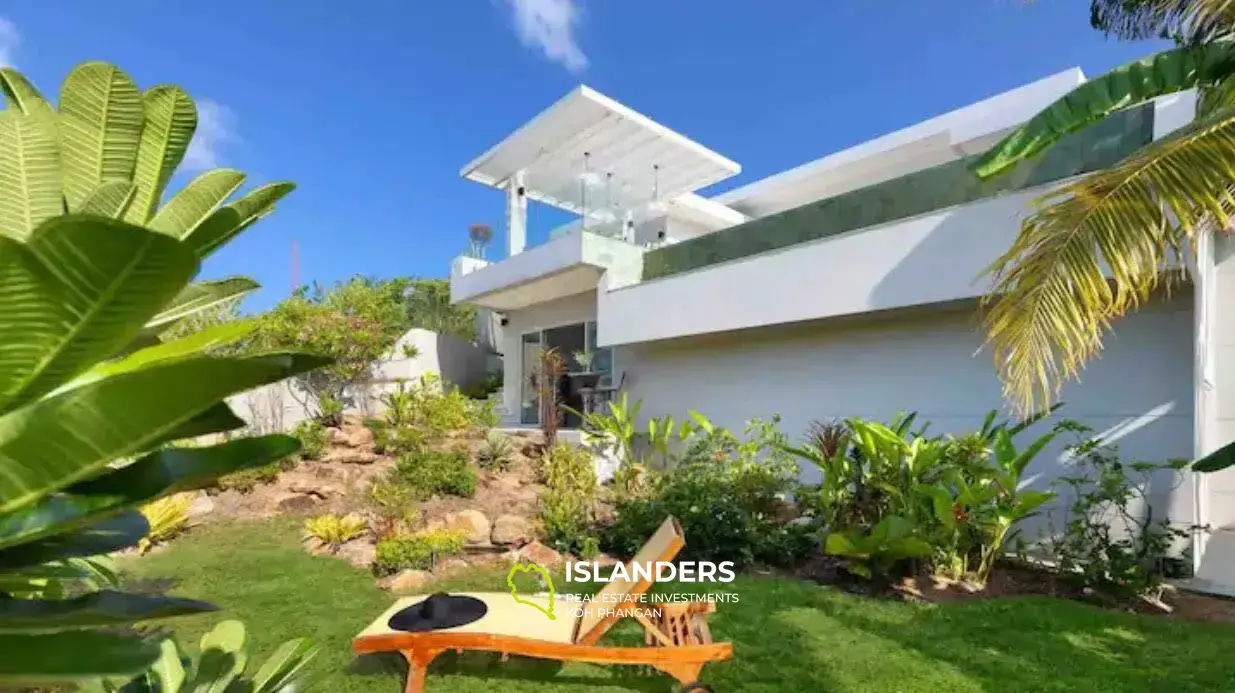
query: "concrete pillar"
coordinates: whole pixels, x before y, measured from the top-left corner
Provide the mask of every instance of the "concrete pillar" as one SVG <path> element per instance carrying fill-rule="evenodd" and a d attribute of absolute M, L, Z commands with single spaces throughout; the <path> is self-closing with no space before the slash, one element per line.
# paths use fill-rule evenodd
<path fill-rule="evenodd" d="M 508 257 L 521 253 L 526 248 L 527 216 L 527 201 L 525 189 L 525 176 L 523 171 L 517 171 L 506 183 L 507 201 L 507 237 Z"/>

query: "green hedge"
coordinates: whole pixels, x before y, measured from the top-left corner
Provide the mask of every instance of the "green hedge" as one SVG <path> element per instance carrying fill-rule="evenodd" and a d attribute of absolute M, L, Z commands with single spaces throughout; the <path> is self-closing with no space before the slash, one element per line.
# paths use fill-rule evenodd
<path fill-rule="evenodd" d="M 653 250 L 644 255 L 643 280 L 650 280 L 872 226 L 1039 185 L 1107 167 L 1153 140 L 1153 104 L 1123 111 L 1067 137 L 1036 160 L 1024 164 L 1005 175 L 982 183 L 967 168 L 976 157 L 961 159 L 802 206 L 687 241 Z"/>

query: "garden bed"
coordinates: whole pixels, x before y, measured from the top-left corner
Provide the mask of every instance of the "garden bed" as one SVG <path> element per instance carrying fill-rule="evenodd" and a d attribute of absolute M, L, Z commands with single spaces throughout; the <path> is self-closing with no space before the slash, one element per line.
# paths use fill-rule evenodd
<path fill-rule="evenodd" d="M 1161 616 L 1179 620 L 1205 622 L 1235 622 L 1235 599 L 1168 587 L 1160 605 L 1136 599 L 1122 600 L 1079 587 L 1047 569 L 1017 564 L 1000 564 L 992 573 L 986 585 L 982 587 L 927 573 L 901 578 L 880 587 L 844 572 L 843 562 L 825 555 L 813 557 L 791 572 L 762 568 L 762 573 L 789 575 L 857 594 L 923 604 L 962 604 L 1017 597 L 1051 597 L 1076 601 L 1112 610 Z"/>

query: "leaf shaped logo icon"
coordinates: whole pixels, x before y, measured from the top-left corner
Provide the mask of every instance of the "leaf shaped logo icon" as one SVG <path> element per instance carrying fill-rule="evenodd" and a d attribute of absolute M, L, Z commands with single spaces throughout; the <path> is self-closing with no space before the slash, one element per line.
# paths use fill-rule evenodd
<path fill-rule="evenodd" d="M 510 588 L 512 596 L 517 604 L 530 606 L 545 614 L 551 620 L 557 620 L 554 614 L 555 592 L 552 580 L 547 570 L 534 563 L 530 563 L 526 565 L 515 563 L 508 572 L 507 583 Z M 518 590 L 514 580 L 517 572 L 527 573 L 533 571 L 539 573 L 545 581 L 548 587 L 548 606 L 547 610 L 539 604 L 522 599 L 518 595 Z"/>

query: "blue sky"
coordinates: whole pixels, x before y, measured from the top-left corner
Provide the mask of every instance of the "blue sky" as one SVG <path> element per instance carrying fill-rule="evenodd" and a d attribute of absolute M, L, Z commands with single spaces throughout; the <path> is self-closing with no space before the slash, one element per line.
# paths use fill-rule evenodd
<path fill-rule="evenodd" d="M 451 259 L 466 247 L 468 224 L 488 221 L 498 232 L 494 250 L 502 246 L 503 195 L 458 177 L 460 167 L 579 83 L 587 84 L 743 164 L 743 174 L 707 192 L 740 185 L 1077 64 L 1091 76 L 1159 49 L 1160 43 L 1117 43 L 1088 28 L 1087 3 L 1080 0 L 936 0 L 460 0 L 417 2 L 358 0 L 213 0 L 209 2 L 12 0 L 0 8 L 0 61 L 15 65 L 52 97 L 72 64 L 102 58 L 122 66 L 143 86 L 179 82 L 202 104 L 203 122 L 186 168 L 229 166 L 248 172 L 251 184 L 289 178 L 300 186 L 276 211 L 207 263 L 206 275 L 249 274 L 265 284 L 249 305 L 259 309 L 287 295 L 291 283 L 291 241 L 299 243 L 301 279 L 329 282 L 354 274 L 445 276 Z M 554 218 L 532 218 L 534 243 Z"/>

